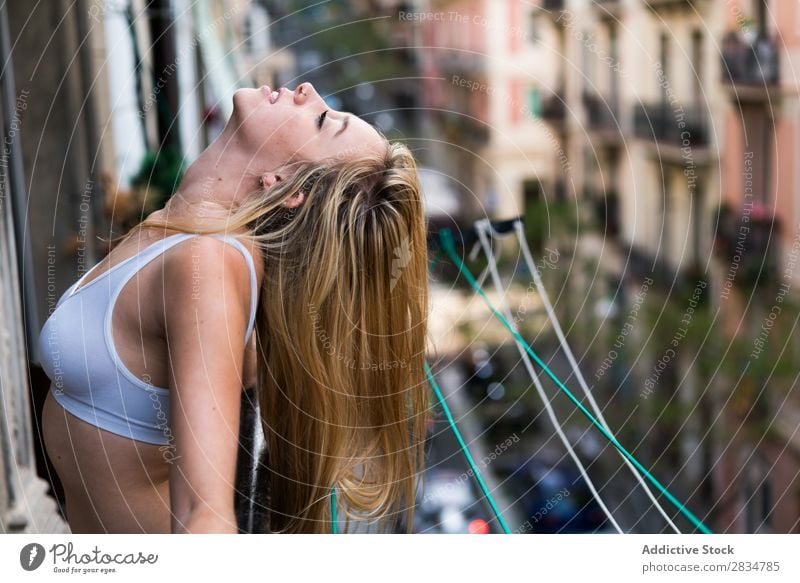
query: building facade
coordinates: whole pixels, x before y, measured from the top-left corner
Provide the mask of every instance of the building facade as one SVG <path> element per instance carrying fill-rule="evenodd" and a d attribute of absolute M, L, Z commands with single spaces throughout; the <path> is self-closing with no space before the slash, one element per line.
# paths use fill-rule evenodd
<path fill-rule="evenodd" d="M 799 419 L 794 381 L 766 368 L 763 379 L 757 379 L 759 335 L 779 315 L 784 298 L 797 297 L 800 182 L 798 154 L 800 90 L 791 72 L 797 59 L 800 5 L 784 0 L 541 0 L 540 9 L 549 16 L 559 53 L 549 65 L 563 72 L 565 111 L 548 119 L 569 155 L 579 203 L 591 211 L 600 230 L 581 233 L 580 253 L 596 262 L 599 277 L 614 282 L 609 292 L 617 299 L 625 286 L 633 294 L 649 276 L 656 279 L 665 299 L 678 304 L 677 318 L 687 315 L 686 298 L 673 292 L 679 288 L 700 290 L 718 316 L 714 330 L 721 352 L 710 341 L 699 345 L 702 354 L 732 360 L 725 347 L 742 344 L 746 370 L 700 371 L 697 354 L 679 349 L 669 366 L 662 367 L 665 351 L 645 332 L 628 381 L 637 394 L 656 369 L 669 393 L 662 395 L 666 404 L 682 403 L 682 415 L 671 421 L 656 409 L 635 431 L 651 440 L 661 435 L 674 446 L 657 446 L 652 458 L 699 487 L 685 494 L 703 497 L 702 503 L 721 532 L 798 532 L 800 490 L 796 470 L 800 455 L 796 435 Z M 796 335 L 785 325 L 788 351 L 780 365 L 797 361 Z M 675 323 L 658 328 L 673 337 L 681 328 Z"/>

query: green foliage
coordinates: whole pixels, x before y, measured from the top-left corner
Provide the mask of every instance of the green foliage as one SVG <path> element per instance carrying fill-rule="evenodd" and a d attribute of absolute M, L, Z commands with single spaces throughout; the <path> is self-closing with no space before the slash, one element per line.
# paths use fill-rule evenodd
<path fill-rule="evenodd" d="M 576 201 L 570 199 L 559 201 L 547 200 L 544 196 L 534 199 L 530 199 L 525 202 L 524 217 L 526 235 L 532 251 L 541 252 L 547 240 L 555 237 L 572 239 L 578 235 L 578 209 Z"/>
<path fill-rule="evenodd" d="M 768 333 L 762 338 L 764 344 L 759 352 L 755 350 L 762 323 L 766 321 L 771 306 L 750 304 L 744 317 L 738 335 L 732 336 L 723 331 L 722 317 L 715 307 L 707 304 L 693 311 L 690 325 L 683 327 L 681 322 L 688 304 L 685 295 L 678 294 L 673 298 L 651 292 L 640 313 L 640 325 L 654 330 L 652 351 L 657 354 L 668 346 L 679 326 L 685 328 L 686 336 L 680 340 L 677 350 L 685 354 L 695 369 L 702 384 L 710 383 L 719 386 L 723 382 L 730 382 L 730 387 L 722 387 L 722 398 L 727 400 L 733 414 L 747 421 L 756 432 L 772 401 L 781 401 L 796 375 L 797 349 L 792 337 L 796 332 L 793 328 L 793 322 L 798 312 L 797 301 L 788 297 L 781 304 L 783 310 Z M 690 413 L 675 399 L 669 400 L 671 390 L 652 395 L 653 406 L 667 419 L 680 420 Z M 679 379 L 686 372 L 679 371 Z"/>
<path fill-rule="evenodd" d="M 184 161 L 178 150 L 170 147 L 166 147 L 159 150 L 151 150 L 147 151 L 138 171 L 132 180 L 132 186 L 148 190 L 156 198 L 147 204 L 154 204 L 153 208 L 162 208 L 167 201 L 177 189 L 185 170 Z"/>

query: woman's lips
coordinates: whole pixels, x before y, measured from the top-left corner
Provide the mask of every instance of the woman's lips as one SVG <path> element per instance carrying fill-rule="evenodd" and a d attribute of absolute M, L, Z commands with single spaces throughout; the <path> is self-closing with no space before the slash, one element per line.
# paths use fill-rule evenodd
<path fill-rule="evenodd" d="M 271 90 L 269 86 L 265 85 L 264 85 L 260 88 L 262 92 L 262 93 L 266 99 L 269 99 L 271 94 Z"/>
<path fill-rule="evenodd" d="M 274 104 L 275 103 L 279 100 L 282 95 L 287 91 L 285 87 L 281 87 L 276 90 L 272 91 L 271 98 L 270 102 Z"/>

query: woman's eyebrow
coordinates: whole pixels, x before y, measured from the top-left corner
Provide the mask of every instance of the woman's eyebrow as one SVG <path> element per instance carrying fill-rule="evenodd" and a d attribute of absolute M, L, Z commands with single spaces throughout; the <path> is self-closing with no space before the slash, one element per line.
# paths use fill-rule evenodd
<path fill-rule="evenodd" d="M 349 115 L 344 118 L 342 128 L 335 133 L 334 137 L 340 134 L 346 130 L 348 126 L 349 120 L 352 116 L 353 115 Z"/>

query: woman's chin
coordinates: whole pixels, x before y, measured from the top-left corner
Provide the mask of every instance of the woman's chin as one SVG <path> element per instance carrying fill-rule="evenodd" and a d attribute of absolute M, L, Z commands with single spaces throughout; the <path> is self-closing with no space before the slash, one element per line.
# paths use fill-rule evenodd
<path fill-rule="evenodd" d="M 262 90 L 259 88 L 240 88 L 233 92 L 232 100 L 234 112 L 241 112 L 252 109 L 263 101 Z"/>

